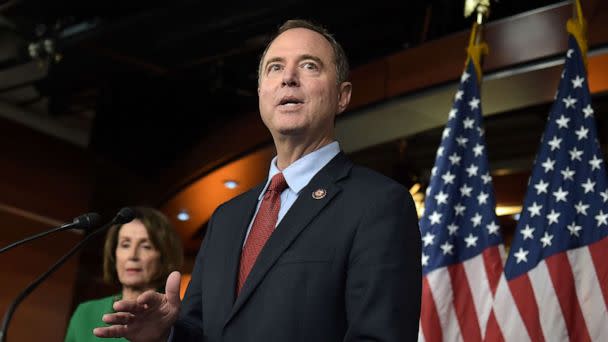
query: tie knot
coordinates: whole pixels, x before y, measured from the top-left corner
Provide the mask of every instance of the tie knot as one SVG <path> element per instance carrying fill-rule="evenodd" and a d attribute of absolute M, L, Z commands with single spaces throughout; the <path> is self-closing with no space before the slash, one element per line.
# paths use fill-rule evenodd
<path fill-rule="evenodd" d="M 288 187 L 287 183 L 282 173 L 278 173 L 272 177 L 270 184 L 268 188 L 268 191 L 275 191 L 279 193 L 280 193 Z"/>

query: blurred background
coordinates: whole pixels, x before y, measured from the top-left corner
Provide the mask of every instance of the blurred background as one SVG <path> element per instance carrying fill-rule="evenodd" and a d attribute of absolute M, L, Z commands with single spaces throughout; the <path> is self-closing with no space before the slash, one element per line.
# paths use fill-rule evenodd
<path fill-rule="evenodd" d="M 464 64 L 472 20 L 463 16 L 464 1 L 445 0 L 341 2 L 287 0 L 258 2 L 226 0 L 218 3 L 188 0 L 162 1 L 81 1 L 3 0 L 0 9 L 0 246 L 64 223 L 85 212 L 97 211 L 108 221 L 122 205 L 146 204 L 161 209 L 173 222 L 184 244 L 186 263 L 182 272 L 188 275 L 204 234 L 209 216 L 218 205 L 264 181 L 273 151 L 271 138 L 259 118 L 257 108 L 257 61 L 265 45 L 280 23 L 292 17 L 313 20 L 326 26 L 344 46 L 351 63 L 354 91 L 351 107 L 337 119 L 337 133 L 343 149 L 353 160 L 393 178 L 409 188 L 421 210 L 440 138 Z M 488 154 L 496 195 L 500 224 L 508 245 L 524 195 L 529 174 L 561 72 L 567 44 L 566 22 L 572 15 L 571 1 L 514 0 L 494 2 L 483 34 L 491 52 L 483 62 L 484 78 L 482 99 Z M 102 282 L 101 262 L 103 237 L 93 241 L 34 292 L 18 309 L 11 325 L 11 341 L 61 341 L 71 312 L 79 302 L 117 292 Z M 84 236 L 70 230 L 33 242 L 0 255 L 0 310 L 4 310 L 20 291 Z M 605 152 L 608 129 L 608 2 L 600 0 L 582 1 L 589 28 L 589 80 L 601 146 Z"/>

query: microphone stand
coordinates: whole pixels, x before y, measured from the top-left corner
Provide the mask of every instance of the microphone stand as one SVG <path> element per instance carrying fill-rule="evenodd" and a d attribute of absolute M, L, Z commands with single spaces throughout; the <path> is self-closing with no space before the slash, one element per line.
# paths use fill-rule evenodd
<path fill-rule="evenodd" d="M 65 230 L 72 229 L 83 229 L 88 230 L 99 225 L 100 218 L 99 214 L 95 213 L 89 213 L 80 216 L 74 219 L 72 223 L 65 224 L 59 227 L 43 232 L 37 234 L 15 242 L 8 245 L 4 247 L 0 248 L 0 254 L 20 245 L 25 243 L 45 236 L 49 234 Z"/>
<path fill-rule="evenodd" d="M 5 342 L 9 323 L 18 305 L 39 285 L 62 265 L 70 257 L 83 247 L 84 245 L 94 237 L 98 235 L 111 226 L 115 224 L 122 224 L 130 222 L 135 217 L 131 209 L 126 207 L 121 209 L 114 219 L 107 224 L 94 231 L 88 235 L 63 256 L 45 272 L 26 287 L 13 301 L 8 308 L 3 319 L 2 324 L 0 327 L 0 342 Z"/>

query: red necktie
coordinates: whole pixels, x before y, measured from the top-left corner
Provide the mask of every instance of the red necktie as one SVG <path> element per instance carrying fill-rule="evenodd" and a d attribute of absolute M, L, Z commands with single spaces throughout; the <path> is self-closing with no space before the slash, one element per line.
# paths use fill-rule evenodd
<path fill-rule="evenodd" d="M 242 252 L 238 277 L 237 294 L 239 293 L 259 254 L 268 239 L 276 227 L 279 210 L 281 205 L 280 196 L 283 190 L 287 189 L 287 184 L 282 173 L 277 173 L 272 179 L 264 195 L 258 211 L 253 223 Z"/>

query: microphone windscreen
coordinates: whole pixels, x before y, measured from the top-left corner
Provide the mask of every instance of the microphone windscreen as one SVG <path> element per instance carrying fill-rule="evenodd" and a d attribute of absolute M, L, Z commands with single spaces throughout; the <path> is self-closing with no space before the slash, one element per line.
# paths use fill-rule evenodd
<path fill-rule="evenodd" d="M 87 213 L 82 215 L 75 218 L 73 222 L 77 225 L 76 226 L 75 228 L 80 229 L 87 230 L 91 230 L 100 226 L 101 222 L 101 217 L 98 213 L 92 212 L 91 213 Z"/>
<path fill-rule="evenodd" d="M 116 224 L 123 224 L 127 223 L 131 221 L 135 218 L 135 214 L 133 210 L 128 207 L 124 207 L 119 210 L 119 211 L 114 220 L 115 225 Z"/>

